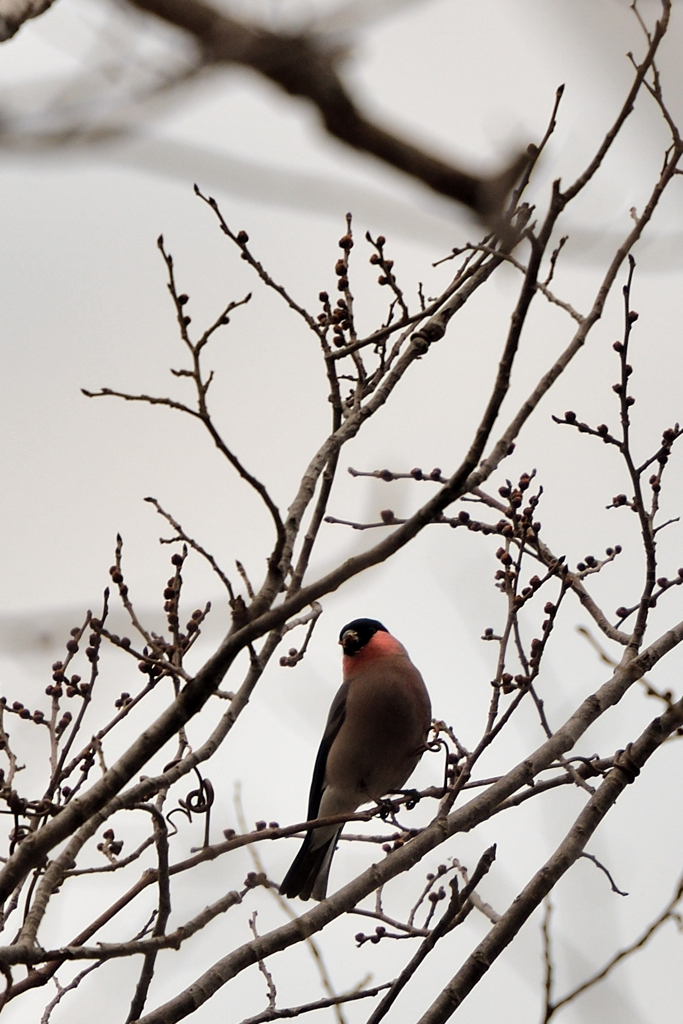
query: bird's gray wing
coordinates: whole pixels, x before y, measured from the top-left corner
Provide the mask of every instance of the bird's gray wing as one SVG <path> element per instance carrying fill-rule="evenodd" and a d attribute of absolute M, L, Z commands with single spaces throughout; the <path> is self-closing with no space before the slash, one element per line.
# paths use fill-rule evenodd
<path fill-rule="evenodd" d="M 341 727 L 345 718 L 347 697 L 350 682 L 344 682 L 333 699 L 325 729 L 316 758 L 310 790 L 307 816 L 308 820 L 315 819 L 318 815 L 323 792 L 328 754 L 333 742 Z"/>

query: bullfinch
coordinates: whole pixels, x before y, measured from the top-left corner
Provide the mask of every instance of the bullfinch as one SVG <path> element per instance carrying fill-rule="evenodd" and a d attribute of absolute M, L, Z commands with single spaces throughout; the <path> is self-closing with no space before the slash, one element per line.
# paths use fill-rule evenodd
<path fill-rule="evenodd" d="M 315 763 L 308 804 L 307 820 L 353 812 L 361 805 L 401 789 L 412 773 L 425 749 L 431 718 L 430 700 L 422 677 L 411 661 L 405 648 L 377 620 L 361 618 L 348 623 L 341 631 L 339 641 L 343 650 L 343 683 L 333 700 Z M 283 896 L 321 900 L 325 898 L 331 861 L 342 826 L 333 825 L 309 831 L 280 888 Z"/>

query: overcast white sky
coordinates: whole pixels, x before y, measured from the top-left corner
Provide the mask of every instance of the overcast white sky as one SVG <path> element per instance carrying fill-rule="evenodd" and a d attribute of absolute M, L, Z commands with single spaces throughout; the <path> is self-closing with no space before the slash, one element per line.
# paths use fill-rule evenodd
<path fill-rule="evenodd" d="M 129 135 L 105 142 L 40 149 L 12 135 L 0 150 L 1 326 L 0 663 L 8 691 L 41 694 L 55 650 L 85 608 L 98 605 L 118 530 L 123 536 L 129 585 L 141 608 L 159 607 L 170 551 L 157 543 L 163 524 L 142 498 L 153 494 L 228 568 L 239 557 L 257 579 L 264 565 L 269 524 L 256 501 L 235 481 L 195 424 L 165 410 L 84 398 L 80 387 L 183 394 L 167 369 L 184 361 L 155 238 L 163 232 L 195 325 L 206 324 L 226 300 L 255 292 L 212 348 L 217 416 L 243 459 L 284 507 L 325 428 L 328 410 L 317 352 L 296 320 L 258 285 L 221 235 L 209 210 L 193 195 L 193 181 L 216 197 L 230 225 L 248 230 L 257 257 L 305 304 L 330 288 L 346 211 L 353 211 L 359 239 L 367 228 L 385 233 L 402 286 L 432 294 L 449 279 L 449 264 L 433 270 L 431 263 L 481 232 L 474 219 L 376 162 L 324 137 L 312 110 L 242 69 L 212 70 L 173 101 L 125 106 L 93 56 L 142 83 L 151 63 L 185 59 L 174 36 L 145 31 L 133 62 L 128 31 L 114 9 L 89 0 L 61 0 L 0 50 L 0 111 L 25 134 L 46 120 L 46 98 L 59 97 L 65 119 L 81 104 L 97 125 L 131 124 Z M 642 37 L 625 0 L 428 0 L 399 3 L 243 3 L 230 8 L 288 24 L 316 19 L 331 38 L 352 43 L 347 77 L 372 114 L 446 156 L 489 171 L 543 132 L 558 84 L 567 84 L 557 129 L 531 193 L 542 210 L 553 177 L 570 180 L 583 166 L 615 114 L 631 76 L 626 51 L 642 52 Z M 380 618 L 406 645 L 428 682 L 436 716 L 451 721 L 465 742 L 475 738 L 485 715 L 493 654 L 478 638 L 504 614 L 492 582 L 495 548 L 477 536 L 434 530 L 389 565 L 355 581 L 328 601 L 308 658 L 295 672 L 271 669 L 250 711 L 261 723 L 257 743 L 245 724 L 219 763 L 225 774 L 216 824 L 233 824 L 232 781 L 241 778 L 247 817 L 291 821 L 302 816 L 317 741 L 339 674 L 336 634 L 343 623 L 361 614 Z M 621 469 L 603 448 L 551 424 L 550 415 L 573 407 L 587 420 L 615 422 L 613 341 L 622 331 L 618 290 L 587 348 L 542 409 L 505 472 L 536 468 L 547 494 L 541 515 L 549 544 L 573 562 L 619 541 L 626 547 L 621 566 L 595 584 L 609 611 L 635 594 L 623 588 L 639 558 L 634 524 L 603 508 L 626 485 Z M 606 860 L 629 899 L 610 894 L 605 879 L 586 862 L 577 865 L 560 892 L 560 988 L 630 940 L 667 899 L 680 866 L 682 798 L 664 781 L 677 753 L 664 752 L 647 770 L 648 782 L 631 787 L 591 850 Z M 464 314 L 342 461 L 363 469 L 452 468 L 460 458 L 496 359 L 517 279 L 505 270 Z M 638 425 L 644 452 L 682 414 L 683 222 L 680 184 L 676 183 L 637 258 L 634 304 L 640 315 L 634 346 Z M 653 105 L 642 102 L 598 183 L 564 225 L 570 236 L 555 285 L 561 295 L 583 309 L 613 241 L 628 232 L 630 207 L 640 208 L 664 153 L 665 136 Z M 639 961 L 564 1014 L 563 1023 L 657 1024 L 677 1017 L 680 950 L 659 940 Z M 501 819 L 451 851 L 471 865 L 488 841 L 498 841 L 500 862 L 486 884 L 486 897 L 501 910 L 535 869 L 579 804 L 570 794 L 562 805 L 535 804 L 508 826 Z M 491 1019 L 502 992 L 509 1024 L 537 1019 L 540 1009 L 538 921 L 535 917 L 492 978 L 459 1011 L 464 1024 Z M 555 725 L 606 673 L 574 629 L 586 616 L 572 606 L 547 676 L 545 699 Z M 401 515 L 424 491 L 343 477 L 330 508 L 340 518 L 369 519 L 388 505 Z M 536 313 L 507 409 L 568 338 L 571 326 L 556 309 Z M 154 994 L 154 1003 L 168 997 L 245 930 L 246 909 L 237 925 L 218 924 L 179 955 Z M 127 967 L 105 966 L 55 1020 L 90 1020 L 96 987 L 101 1024 L 122 1019 L 115 998 Z M 371 970 L 379 981 L 391 951 L 353 947 L 354 920 L 338 928 L 332 970 L 341 989 Z M 640 731 L 654 709 L 634 693 L 607 723 L 590 733 L 582 753 L 608 753 Z M 402 1004 L 406 1021 L 423 1008 L 430 985 L 451 976 L 458 957 L 484 932 L 474 919 Z M 673 114 L 683 114 L 683 12 L 677 4 L 661 64 Z M 261 1004 L 246 1002 L 256 977 L 207 1004 L 195 1020 L 237 1019 Z M 366 327 L 380 314 L 380 295 L 358 245 L 355 290 Z M 541 740 L 536 722 L 522 717 L 498 755 L 509 764 Z M 330 525 L 318 565 L 342 558 L 370 539 Z M 199 566 L 186 574 L 190 603 L 221 598 L 215 579 Z M 661 535 L 664 573 L 683 563 L 680 527 Z M 666 500 L 672 516 L 682 511 L 683 488 L 675 459 Z M 278 878 L 294 846 L 279 845 L 267 867 Z M 340 885 L 364 854 L 354 851 L 335 867 Z M 8 1021 L 39 1019 L 43 992 L 30 1019 L 24 1005 L 6 1010 Z M 675 687 L 681 665 L 675 655 L 658 679 Z M 659 621 L 681 618 L 677 591 Z M 224 885 L 223 867 L 206 873 L 207 886 Z M 218 605 L 212 634 L 219 637 L 226 606 Z M 264 903 L 260 927 L 281 919 Z M 434 763 L 420 767 L 421 782 L 433 781 Z"/>

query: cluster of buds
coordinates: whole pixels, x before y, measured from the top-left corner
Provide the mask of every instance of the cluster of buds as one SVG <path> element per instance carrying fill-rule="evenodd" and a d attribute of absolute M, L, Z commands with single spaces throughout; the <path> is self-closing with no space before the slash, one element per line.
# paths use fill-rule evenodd
<path fill-rule="evenodd" d="M 540 497 L 540 493 L 530 497 L 527 505 L 523 508 L 524 494 L 528 489 L 534 474 L 524 472 L 520 476 L 517 484 L 514 488 L 510 481 L 499 488 L 499 495 L 508 501 L 508 507 L 505 511 L 505 515 L 512 525 L 512 531 L 499 530 L 505 535 L 510 536 L 514 534 L 525 540 L 533 541 L 541 530 L 541 523 L 533 519 Z"/>
<path fill-rule="evenodd" d="M 99 648 L 101 644 L 101 635 L 99 631 L 102 629 L 103 624 L 101 620 L 96 618 L 91 618 L 90 625 L 92 631 L 88 639 L 88 645 L 84 652 L 89 661 L 94 664 L 97 660 L 99 653 Z"/>
<path fill-rule="evenodd" d="M 683 566 L 677 570 L 677 576 L 673 579 L 663 576 L 658 577 L 656 582 L 659 589 L 650 598 L 650 607 L 655 607 L 658 599 L 665 591 L 675 586 L 679 586 L 683 584 Z M 616 609 L 615 614 L 618 620 L 622 621 L 629 617 L 638 608 L 637 604 L 630 608 L 624 606 L 620 606 Z"/>
<path fill-rule="evenodd" d="M 38 709 L 32 712 L 29 708 L 25 707 L 23 703 L 19 701 L 14 701 L 11 705 L 5 696 L 0 696 L 0 703 L 3 710 L 16 715 L 20 718 L 26 720 L 30 720 L 38 724 L 47 724 L 44 713 Z M 4 749 L 6 745 L 4 739 L 0 743 L 0 749 Z"/>
<path fill-rule="evenodd" d="M 415 467 L 410 472 L 410 476 L 416 480 L 429 480 L 441 483 L 447 483 L 446 479 L 442 476 L 442 470 L 438 467 L 433 468 L 427 475 L 421 468 Z M 392 474 L 388 476 L 384 476 L 384 473 L 389 473 L 389 471 L 381 471 L 381 478 L 383 479 L 390 480 L 394 478 Z"/>
<path fill-rule="evenodd" d="M 180 571 L 184 561 L 184 554 L 174 553 L 171 558 L 171 563 L 176 567 L 176 571 L 175 575 L 167 580 L 167 584 L 163 594 L 165 600 L 164 607 L 169 625 L 172 631 L 176 631 L 179 625 L 178 606 L 182 584 L 182 578 Z"/>
<path fill-rule="evenodd" d="M 270 887 L 271 883 L 269 883 L 266 874 L 263 872 L 259 872 L 249 871 L 243 884 L 246 890 L 253 889 L 261 886 L 266 887 Z"/>
<path fill-rule="evenodd" d="M 329 295 L 325 292 L 320 292 L 320 298 L 326 307 L 325 311 L 318 316 L 319 323 L 324 327 L 332 327 L 334 344 L 338 348 L 344 347 L 346 343 L 344 335 L 352 326 L 347 301 L 343 298 L 338 298 L 336 307 L 332 309 L 329 304 Z"/>
<path fill-rule="evenodd" d="M 397 283 L 392 271 L 393 271 L 394 261 L 386 258 L 383 251 L 386 243 L 386 239 L 382 234 L 373 240 L 369 232 L 366 232 L 366 240 L 376 248 L 376 252 L 369 257 L 369 263 L 374 266 L 378 266 L 382 272 L 378 278 L 378 283 L 381 287 L 389 285 L 396 289 Z"/>
<path fill-rule="evenodd" d="M 499 588 L 504 590 L 507 584 L 512 582 L 516 577 L 517 573 L 513 564 L 514 560 L 507 548 L 499 547 L 496 552 L 496 557 L 502 564 L 504 568 L 497 570 L 494 575 L 495 580 L 498 581 Z"/>
<path fill-rule="evenodd" d="M 360 947 L 367 942 L 374 944 L 378 944 L 387 934 L 386 926 L 378 925 L 373 934 L 367 935 L 361 932 L 357 933 L 354 937 L 358 947 Z"/>
<path fill-rule="evenodd" d="M 335 265 L 335 273 L 338 279 L 337 284 L 338 291 L 347 291 L 349 287 L 348 272 L 348 254 L 346 254 L 338 260 Z M 340 245 L 345 241 L 343 237 L 340 241 Z M 354 243 L 349 239 L 351 245 Z"/>
<path fill-rule="evenodd" d="M 150 651 L 146 645 L 142 652 L 145 660 L 138 661 L 138 669 L 141 673 L 149 676 L 150 683 L 156 682 L 165 672 L 165 666 L 161 659 L 161 654 L 156 651 Z M 128 698 L 125 698 L 126 703 L 130 702 Z M 120 696 L 124 698 L 124 693 Z M 125 707 L 125 703 L 121 705 Z"/>
<path fill-rule="evenodd" d="M 337 286 L 338 290 L 342 292 L 347 292 L 349 288 L 348 269 L 349 253 L 354 244 L 350 228 L 345 235 L 341 237 L 338 244 L 343 252 L 343 256 L 339 259 L 335 265 L 335 273 L 338 279 Z"/>
<path fill-rule="evenodd" d="M 189 294 L 183 293 L 177 296 L 177 304 L 182 309 L 189 301 Z M 188 327 L 191 322 L 191 317 L 181 312 L 180 319 L 183 327 Z"/>
<path fill-rule="evenodd" d="M 55 731 L 57 737 L 61 736 L 72 721 L 72 713 L 66 710 L 56 724 Z"/>
<path fill-rule="evenodd" d="M 249 235 L 245 230 L 241 229 L 236 233 L 234 240 L 240 248 L 242 250 L 240 256 L 244 261 L 250 260 L 250 255 L 246 247 L 249 241 Z"/>
<path fill-rule="evenodd" d="M 657 579 L 657 585 L 662 591 L 668 589 L 673 586 L 680 585 L 683 583 L 683 566 L 677 570 L 677 576 L 674 580 L 663 576 Z"/>
<path fill-rule="evenodd" d="M 388 854 L 402 847 L 405 843 L 405 838 L 400 833 L 397 832 L 391 837 L 391 841 L 382 844 L 382 849 L 384 853 Z"/>
<path fill-rule="evenodd" d="M 113 863 L 121 852 L 124 844 L 122 840 L 116 840 L 114 831 L 111 827 L 103 832 L 103 841 L 97 844 L 97 849 L 101 852 Z"/>
<path fill-rule="evenodd" d="M 621 553 L 623 548 L 618 544 L 613 547 L 607 547 L 605 551 L 606 558 L 599 560 L 592 555 L 587 555 L 580 561 L 576 564 L 577 573 L 581 576 L 597 572 L 607 563 L 613 561 L 615 557 Z"/>
<path fill-rule="evenodd" d="M 95 755 L 91 748 L 83 757 L 79 764 L 79 768 L 84 777 L 88 775 L 89 771 L 94 767 L 95 761 Z"/>
<path fill-rule="evenodd" d="M 279 660 L 279 665 L 282 667 L 295 667 L 301 659 L 300 656 L 300 652 L 296 647 L 291 647 L 288 651 L 287 655 L 283 655 Z"/>
<path fill-rule="evenodd" d="M 112 565 L 109 570 L 109 573 L 113 583 L 117 585 L 121 596 L 123 598 L 127 597 L 128 592 L 128 588 L 124 581 L 124 578 L 121 570 L 120 565 Z"/>
<path fill-rule="evenodd" d="M 578 420 L 577 415 L 573 410 L 567 410 L 562 417 L 552 416 L 554 422 L 575 427 L 581 433 L 586 433 L 598 437 L 606 444 L 612 444 L 620 447 L 620 443 L 611 433 L 607 424 L 602 423 L 595 427 L 591 427 L 588 423 Z M 621 388 L 621 385 L 615 385 L 614 388 Z"/>
<path fill-rule="evenodd" d="M 57 660 L 52 666 L 52 678 L 55 685 L 48 685 L 45 690 L 46 694 L 56 699 L 60 698 L 65 691 L 67 697 L 79 696 L 83 698 L 89 698 L 91 691 L 91 683 L 83 682 L 80 675 L 74 674 L 67 676 L 64 663 Z M 72 654 L 79 650 L 74 641 L 68 641 L 67 648 Z"/>
<path fill-rule="evenodd" d="M 152 677 L 158 677 L 163 671 L 162 665 L 158 663 L 162 655 L 166 655 L 171 662 L 178 653 L 181 657 L 199 633 L 201 624 L 212 606 L 208 602 L 205 609 L 196 609 L 185 625 L 185 633 L 180 631 L 179 605 L 183 581 L 180 571 L 187 555 L 187 548 L 184 544 L 182 554 L 174 553 L 170 560 L 176 570 L 174 576 L 169 578 L 163 593 L 164 601 L 164 609 L 173 639 L 171 644 L 152 634 L 154 642 L 152 651 L 144 650 L 145 657 L 149 659 L 139 664 L 140 671 L 146 672 Z"/>

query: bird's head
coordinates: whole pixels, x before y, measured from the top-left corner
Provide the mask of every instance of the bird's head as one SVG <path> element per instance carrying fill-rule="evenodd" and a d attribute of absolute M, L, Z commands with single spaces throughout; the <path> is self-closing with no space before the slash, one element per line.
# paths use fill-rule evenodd
<path fill-rule="evenodd" d="M 385 626 L 377 620 L 365 618 L 360 618 L 354 620 L 343 627 L 340 633 L 339 642 L 343 649 L 345 655 L 352 657 L 360 652 L 377 632 L 388 633 Z"/>

